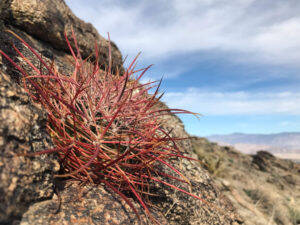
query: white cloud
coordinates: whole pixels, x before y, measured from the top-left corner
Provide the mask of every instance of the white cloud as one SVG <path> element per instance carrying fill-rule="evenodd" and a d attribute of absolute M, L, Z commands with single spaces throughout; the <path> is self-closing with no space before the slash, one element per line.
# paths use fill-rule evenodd
<path fill-rule="evenodd" d="M 280 122 L 279 125 L 283 127 L 289 127 L 295 124 L 291 121 L 282 121 L 284 122 Z"/>
<path fill-rule="evenodd" d="M 103 36 L 109 31 L 112 39 L 118 44 L 124 54 L 134 55 L 139 51 L 143 51 L 143 57 L 153 62 L 166 58 L 172 55 L 183 55 L 195 52 L 199 54 L 203 51 L 214 51 L 227 56 L 232 55 L 232 60 L 243 61 L 250 61 L 297 66 L 300 59 L 300 2 L 296 0 L 275 0 L 270 2 L 258 0 L 202 0 L 184 1 L 180 0 L 126 1 L 106 0 L 98 1 L 94 0 L 76 1 L 66 0 L 78 16 L 93 23 Z"/>
<path fill-rule="evenodd" d="M 174 92 L 166 93 L 163 100 L 172 108 L 179 108 L 186 109 L 206 115 L 300 115 L 300 92 L 294 93 L 290 92 L 268 93 L 259 93 L 237 92 L 211 92 L 203 91 L 200 89 L 194 88 L 190 88 L 183 92 Z"/>

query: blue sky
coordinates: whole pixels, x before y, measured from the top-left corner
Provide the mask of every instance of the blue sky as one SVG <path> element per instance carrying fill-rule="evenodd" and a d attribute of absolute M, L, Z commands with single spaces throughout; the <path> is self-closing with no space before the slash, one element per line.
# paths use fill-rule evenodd
<path fill-rule="evenodd" d="M 203 114 L 200 121 L 188 115 L 182 117 L 188 132 L 195 135 L 202 136 L 213 134 L 226 134 L 235 132 L 256 133 L 270 133 L 300 131 L 300 0 L 274 0 L 270 1 L 252 0 L 195 0 L 191 1 L 173 0 L 133 0 L 129 1 L 119 0 L 89 0 L 81 1 L 65 0 L 73 12 L 80 18 L 93 24 L 102 36 L 107 37 L 107 32 L 120 49 L 124 57 L 128 55 L 129 62 L 138 52 L 142 52 L 139 62 L 140 68 L 150 64 L 155 64 L 145 77 L 143 81 L 154 80 L 164 77 L 161 90 L 165 92 L 164 101 L 171 107 L 191 110 Z"/>

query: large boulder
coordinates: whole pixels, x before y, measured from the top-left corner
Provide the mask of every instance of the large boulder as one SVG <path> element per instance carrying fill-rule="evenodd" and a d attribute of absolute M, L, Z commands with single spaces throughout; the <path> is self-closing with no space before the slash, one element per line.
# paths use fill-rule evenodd
<path fill-rule="evenodd" d="M 58 0 L 2 0 L 0 3 L 1 18 L 7 27 L 12 26 L 25 32 L 32 37 L 40 41 L 44 44 L 48 43 L 52 47 L 57 50 L 69 53 L 69 49 L 64 36 L 65 31 L 69 38 L 72 34 L 71 30 L 73 29 L 78 41 L 78 46 L 81 51 L 82 56 L 85 58 L 91 55 L 93 56 L 95 43 L 100 43 L 99 54 L 99 61 L 106 65 L 108 62 L 108 49 L 109 43 L 105 38 L 98 34 L 97 30 L 89 23 L 87 23 L 76 17 L 68 7 L 64 1 Z M 111 47 L 113 62 L 113 66 L 120 68 L 122 67 L 122 56 L 116 45 L 111 41 Z M 73 43 L 72 45 L 73 49 L 75 47 Z"/>
<path fill-rule="evenodd" d="M 107 190 L 105 186 L 79 185 L 71 180 L 54 182 L 53 175 L 59 168 L 53 156 L 39 156 L 32 158 L 20 157 L 15 154 L 25 150 L 36 151 L 44 149 L 51 146 L 51 142 L 44 130 L 45 118 L 42 109 L 30 102 L 24 91 L 17 83 L 20 76 L 18 72 L 4 57 L 1 64 L 1 77 L 7 81 L 1 82 L 0 87 L 14 94 L 1 94 L 0 114 L 3 118 L 0 127 L 0 145 L 1 149 L 0 162 L 0 175 L 5 174 L 6 180 L 0 184 L 0 196 L 11 196 L 0 203 L 1 222 L 11 223 L 13 218 L 21 220 L 21 224 L 124 224 L 139 223 L 134 213 L 122 200 L 119 196 Z M 16 61 L 20 60 L 12 48 L 11 43 L 15 44 L 35 65 L 39 65 L 38 60 L 11 35 L 4 31 L 9 29 L 15 32 L 38 51 L 49 62 L 54 59 L 59 70 L 64 73 L 69 73 L 72 67 L 71 58 L 63 34 L 65 30 L 70 37 L 70 31 L 72 26 L 84 58 L 92 54 L 95 41 L 101 43 L 101 61 L 105 66 L 108 61 L 108 42 L 98 34 L 93 26 L 82 21 L 75 16 L 67 6 L 63 0 L 5 0 L 0 3 L 0 48 Z M 166 180 L 176 186 L 188 190 L 192 193 L 199 196 L 209 203 L 205 203 L 181 192 L 159 184 L 154 185 L 157 196 L 151 197 L 153 216 L 163 224 L 233 224 L 242 223 L 228 199 L 222 195 L 207 172 L 200 168 L 198 163 L 184 159 L 172 162 L 175 167 L 179 168 L 191 182 L 191 188 L 175 180 Z M 172 131 L 171 135 L 178 137 L 188 137 L 183 125 L 178 117 L 170 113 L 164 116 L 165 120 L 164 128 Z M 122 57 L 116 46 L 112 43 L 112 56 L 115 70 L 121 68 Z M 186 140 L 179 143 L 181 149 L 189 156 L 195 158 L 190 140 Z M 142 216 L 142 223 L 148 223 L 138 203 L 135 204 Z M 171 173 L 173 172 L 165 168 L 161 168 L 164 172 Z M 55 212 L 59 204 L 61 198 L 61 209 Z M 168 107 L 161 103 L 157 107 L 163 108 Z M 103 212 L 98 211 L 103 208 Z"/>

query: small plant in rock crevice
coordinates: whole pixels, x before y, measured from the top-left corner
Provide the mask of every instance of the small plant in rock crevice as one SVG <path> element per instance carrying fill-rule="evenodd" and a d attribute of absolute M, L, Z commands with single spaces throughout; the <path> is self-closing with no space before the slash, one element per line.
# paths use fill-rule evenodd
<path fill-rule="evenodd" d="M 177 169 L 173 166 L 170 159 L 186 158 L 192 159 L 183 155 L 176 142 L 183 139 L 170 136 L 170 131 L 163 129 L 163 116 L 170 113 L 182 113 L 195 114 L 189 111 L 178 109 L 157 109 L 156 105 L 162 96 L 157 92 L 161 83 L 151 82 L 143 84 L 139 82 L 149 67 L 139 70 L 135 69 L 137 56 L 121 76 L 118 72 L 112 74 L 111 50 L 109 46 L 109 62 L 105 71 L 100 69 L 98 61 L 98 45 L 95 43 L 95 60 L 92 62 L 87 59 L 82 59 L 74 33 L 72 32 L 75 49 L 71 48 L 71 44 L 65 33 L 66 41 L 73 58 L 73 73 L 66 75 L 59 72 L 53 64 L 46 63 L 40 55 L 27 43 L 12 31 L 8 31 L 20 40 L 37 58 L 42 65 L 42 69 L 37 67 L 13 45 L 14 49 L 22 59 L 23 63 L 30 67 L 30 71 L 26 71 L 23 66 L 14 62 L 10 57 L 0 50 L 1 54 L 8 60 L 21 72 L 23 85 L 33 101 L 38 102 L 46 110 L 48 117 L 47 128 L 55 147 L 32 154 L 36 155 L 57 153 L 64 173 L 57 176 L 70 177 L 88 183 L 103 184 L 122 197 L 139 218 L 138 213 L 131 200 L 125 193 L 131 193 L 141 205 L 147 215 L 151 218 L 148 202 L 145 197 L 151 194 L 151 183 L 156 182 L 164 184 L 202 201 L 206 201 L 191 193 L 164 181 L 163 177 L 177 180 L 184 183 L 190 184 L 186 177 Z M 159 170 L 159 166 L 165 166 L 172 170 L 177 176 L 166 174 Z M 148 93 L 149 89 L 157 88 L 152 95 Z"/>

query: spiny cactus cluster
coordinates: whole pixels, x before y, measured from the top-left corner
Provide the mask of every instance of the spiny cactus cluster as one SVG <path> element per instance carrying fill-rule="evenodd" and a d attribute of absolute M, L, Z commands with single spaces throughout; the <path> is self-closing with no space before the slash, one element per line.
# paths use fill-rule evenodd
<path fill-rule="evenodd" d="M 121 196 L 133 210 L 139 216 L 127 193 L 132 193 L 142 206 L 147 215 L 151 215 L 145 196 L 151 194 L 151 183 L 158 182 L 176 189 L 201 200 L 202 199 L 161 179 L 162 177 L 166 177 L 188 183 L 187 179 L 173 166 L 169 159 L 188 158 L 183 155 L 175 142 L 181 138 L 170 137 L 169 131 L 162 128 L 162 116 L 171 112 L 176 113 L 192 113 L 188 111 L 176 109 L 157 109 L 156 105 L 161 97 L 158 92 L 160 82 L 151 82 L 143 84 L 139 82 L 149 67 L 141 70 L 135 70 L 136 57 L 122 75 L 117 72 L 111 73 L 111 57 L 109 48 L 109 63 L 105 70 L 101 70 L 98 61 L 98 47 L 95 43 L 95 57 L 93 61 L 81 57 L 73 31 L 72 36 L 76 48 L 72 48 L 69 40 L 65 34 L 67 44 L 73 57 L 73 73 L 68 75 L 58 72 L 53 63 L 49 64 L 27 43 L 17 35 L 9 31 L 23 43 L 37 58 L 42 66 L 38 67 L 22 54 L 20 50 L 12 46 L 21 58 L 23 63 L 30 67 L 30 71 L 23 69 L 22 65 L 16 63 L 0 49 L 1 54 L 15 66 L 22 74 L 23 86 L 34 101 L 42 105 L 48 115 L 47 127 L 55 148 L 40 151 L 34 155 L 56 153 L 59 157 L 63 172 L 61 176 L 74 178 L 81 181 L 105 185 Z M 166 166 L 176 173 L 177 177 L 163 173 L 158 169 L 158 165 Z M 154 94 L 148 94 L 149 90 L 156 87 Z"/>

